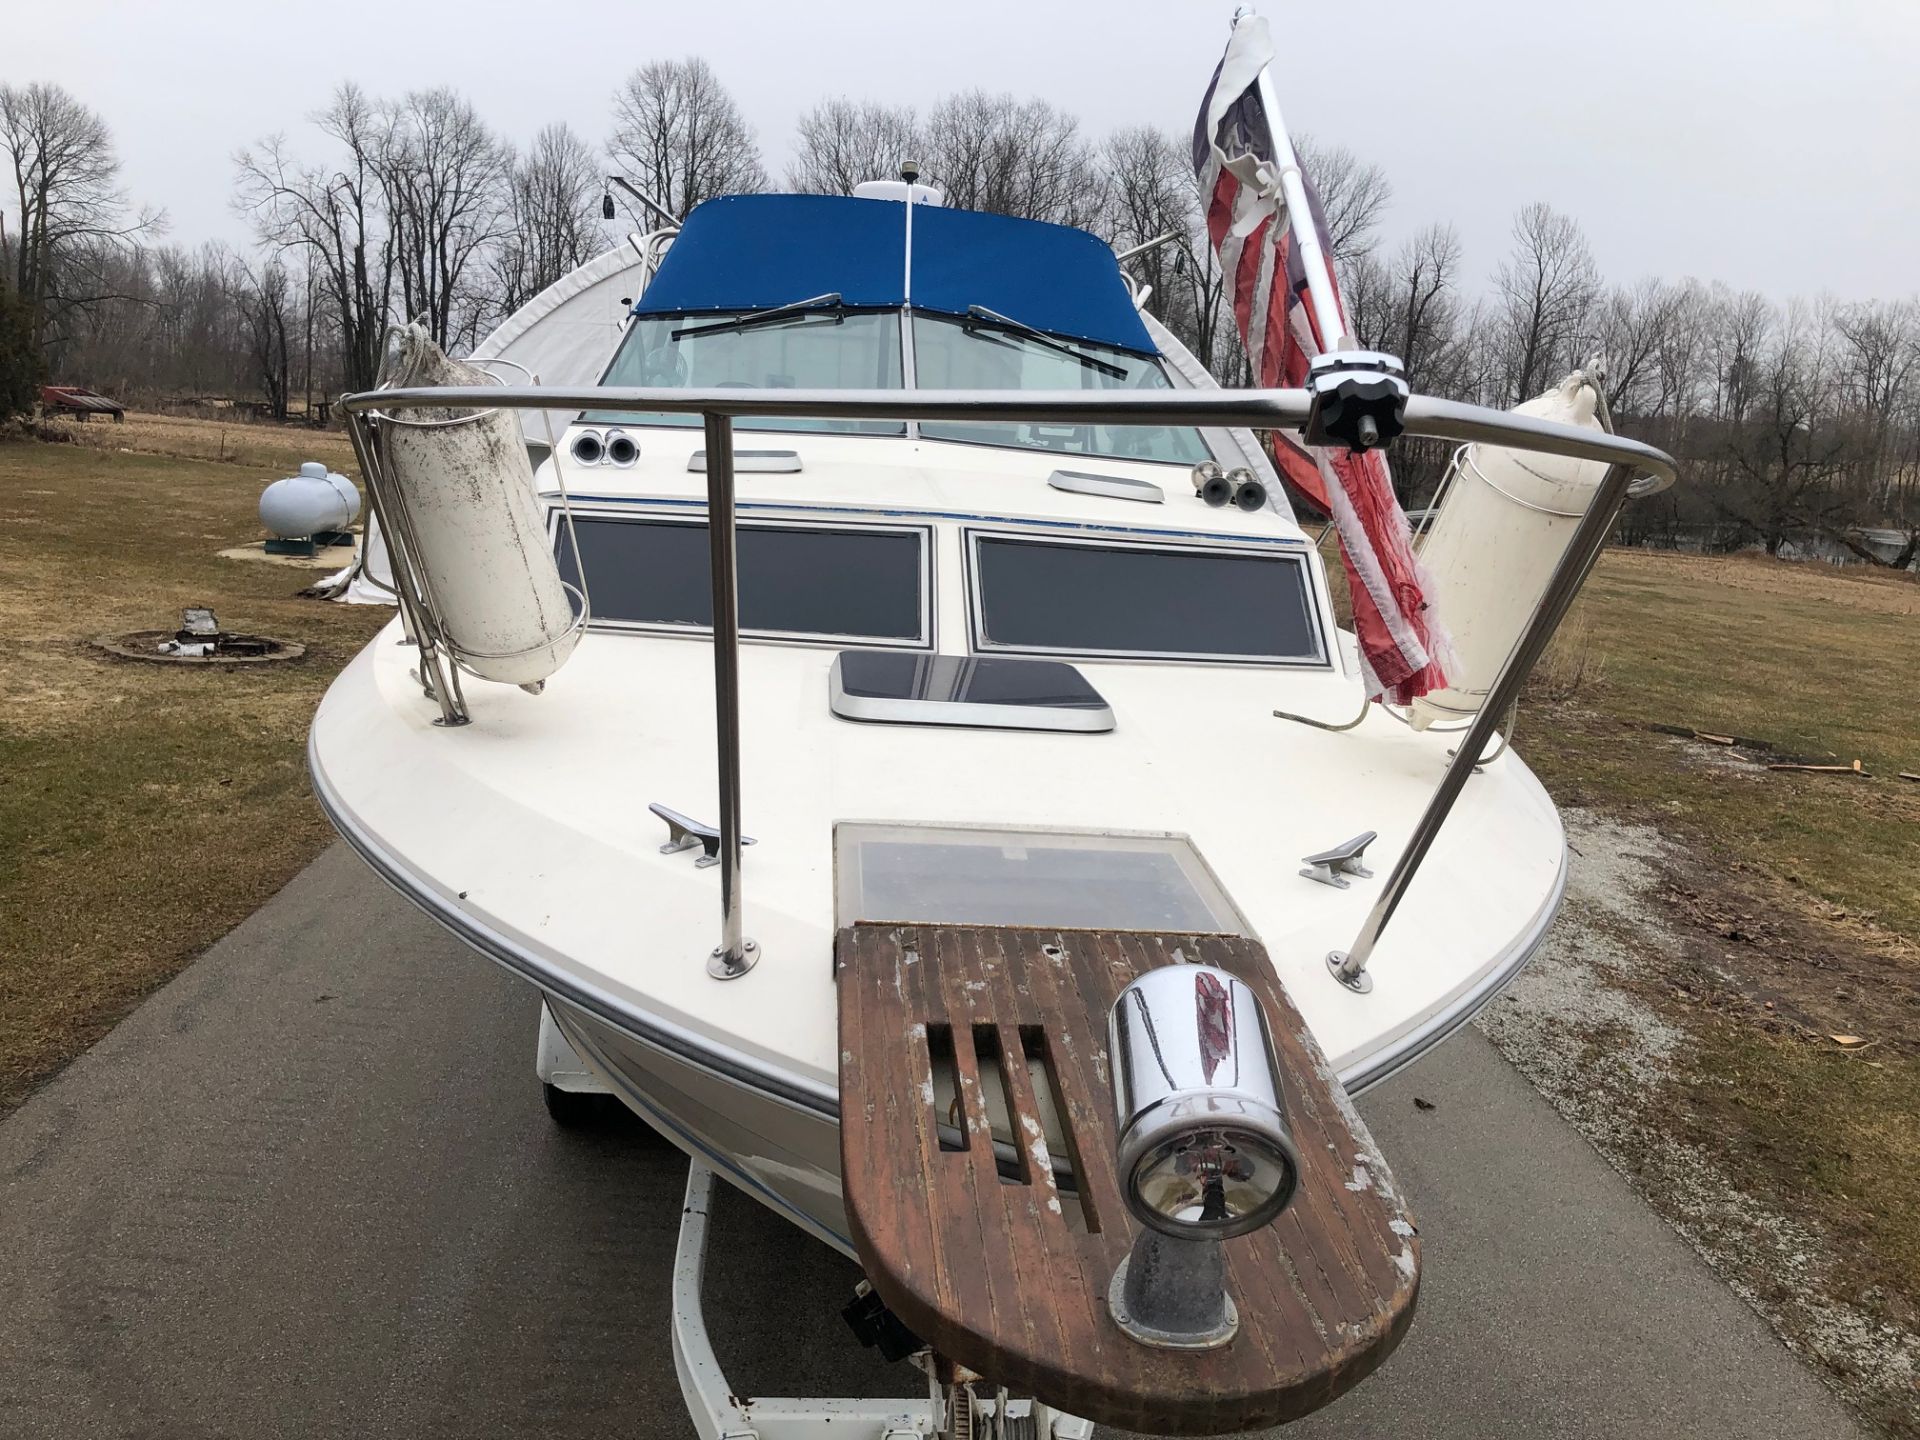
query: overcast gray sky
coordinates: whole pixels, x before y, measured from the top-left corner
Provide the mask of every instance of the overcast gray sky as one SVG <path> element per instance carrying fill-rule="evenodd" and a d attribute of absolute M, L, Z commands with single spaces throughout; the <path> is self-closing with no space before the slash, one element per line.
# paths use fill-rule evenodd
<path fill-rule="evenodd" d="M 1912 0 L 1324 0 L 1265 3 L 1284 60 L 1278 84 L 1288 123 L 1381 163 L 1394 185 L 1389 243 L 1435 218 L 1454 221 L 1466 244 L 1470 284 L 1482 284 L 1503 251 L 1513 210 L 1541 198 L 1579 218 L 1609 279 L 1693 275 L 1772 293 L 1897 298 L 1920 291 L 1920 4 Z M 518 141 L 556 118 L 603 142 L 612 88 L 630 67 L 651 58 L 703 54 L 741 103 L 778 178 L 795 116 L 823 95 L 919 104 L 968 86 L 1043 95 L 1078 115 L 1092 135 L 1138 121 L 1186 130 L 1224 43 L 1233 0 L 987 0 L 941 6 L 901 0 L 743 0 L 426 4 L 403 0 L 296 5 L 92 0 L 81 11 L 39 0 L 0 0 L 0 80 L 56 80 L 103 113 L 117 137 L 133 197 L 168 209 L 174 240 L 248 239 L 247 223 L 228 208 L 234 148 L 280 129 L 313 150 L 302 122 L 344 78 L 382 95 L 444 81 L 462 88 L 497 128 Z"/>

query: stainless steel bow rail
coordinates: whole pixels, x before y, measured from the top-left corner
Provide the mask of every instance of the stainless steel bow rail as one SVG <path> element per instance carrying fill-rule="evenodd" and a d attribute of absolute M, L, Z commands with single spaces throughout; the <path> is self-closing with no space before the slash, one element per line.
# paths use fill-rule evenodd
<path fill-rule="evenodd" d="M 379 413 L 428 408 L 660 412 L 700 415 L 706 439 L 717 736 L 722 926 L 709 969 L 718 978 L 734 978 L 752 969 L 758 950 L 742 929 L 738 603 L 733 422 L 742 418 L 934 420 L 1303 430 L 1315 398 L 1306 390 L 1174 391 L 1167 392 L 664 389 L 476 386 L 379 390 L 345 396 L 342 402 L 373 508 L 386 536 L 404 618 L 421 651 L 420 678 L 451 724 L 466 719 L 457 678 L 457 658 L 447 645 L 414 551 L 414 538 L 383 468 Z M 1460 442 L 1484 442 L 1605 463 L 1610 467 L 1530 619 L 1477 713 L 1351 948 L 1327 956 L 1333 975 L 1352 990 L 1370 989 L 1365 965 L 1467 780 L 1573 601 L 1626 499 L 1664 489 L 1678 477 L 1675 462 L 1662 451 L 1625 437 L 1414 394 L 1405 401 L 1402 434 Z"/>

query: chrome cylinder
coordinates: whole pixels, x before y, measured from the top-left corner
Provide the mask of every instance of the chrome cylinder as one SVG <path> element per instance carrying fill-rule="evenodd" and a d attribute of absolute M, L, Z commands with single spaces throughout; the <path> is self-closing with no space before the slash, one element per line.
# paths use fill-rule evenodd
<path fill-rule="evenodd" d="M 1142 1223 L 1169 1235 L 1218 1239 L 1245 1234 L 1267 1224 L 1287 1207 L 1298 1183 L 1299 1157 L 1286 1122 L 1272 1043 L 1260 1002 L 1248 986 L 1224 970 L 1202 965 L 1172 965 L 1151 970 L 1135 979 L 1118 998 L 1109 1017 L 1109 1045 L 1118 1128 L 1118 1172 L 1127 1205 Z"/>
<path fill-rule="evenodd" d="M 604 440 L 604 454 L 607 463 L 617 468 L 630 468 L 638 461 L 640 451 L 637 441 L 625 431 L 616 429 L 607 431 Z"/>

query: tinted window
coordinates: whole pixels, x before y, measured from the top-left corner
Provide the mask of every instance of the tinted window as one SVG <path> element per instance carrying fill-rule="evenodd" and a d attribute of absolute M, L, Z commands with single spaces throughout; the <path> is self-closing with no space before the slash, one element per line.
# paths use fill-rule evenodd
<path fill-rule="evenodd" d="M 1073 666 L 1061 663 L 1000 657 L 910 654 L 888 651 L 846 652 L 841 658 L 841 681 L 847 694 L 868 698 L 1022 707 L 1088 708 L 1105 706 L 1104 698 Z"/>
<path fill-rule="evenodd" d="M 914 531 L 757 525 L 740 525 L 737 536 L 740 618 L 742 630 L 917 642 L 927 639 L 922 612 L 924 534 Z M 576 516 L 575 523 L 594 620 L 710 627 L 712 618 L 706 523 Z M 577 568 L 561 522 L 554 541 L 563 577 L 577 582 Z"/>
<path fill-rule="evenodd" d="M 1265 554 L 1185 551 L 1136 545 L 1101 546 L 983 536 L 976 538 L 976 586 L 981 648 L 1315 661 L 1323 659 L 1302 557 Z"/>
<path fill-rule="evenodd" d="M 1115 728 L 1112 708 L 1073 666 L 1055 661 L 983 655 L 947 655 L 889 650 L 844 650 L 836 657 L 830 674 L 829 701 L 832 712 L 844 719 L 867 722 L 1102 733 Z"/>

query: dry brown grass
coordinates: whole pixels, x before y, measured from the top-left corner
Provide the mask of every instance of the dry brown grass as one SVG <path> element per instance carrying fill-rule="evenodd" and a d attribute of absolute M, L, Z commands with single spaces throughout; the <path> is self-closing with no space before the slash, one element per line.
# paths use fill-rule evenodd
<path fill-rule="evenodd" d="M 1605 655 L 1595 636 L 1591 620 L 1582 612 L 1570 617 L 1554 637 L 1530 678 L 1528 689 L 1528 699 L 1555 704 L 1565 704 L 1590 693 L 1602 683 L 1606 670 Z"/>
<path fill-rule="evenodd" d="M 1739 1186 L 1758 1214 L 1788 1217 L 1827 1247 L 1816 1271 L 1833 1290 L 1798 1297 L 1802 1309 L 1828 1298 L 1862 1308 L 1901 1334 L 1920 1324 L 1920 883 L 1920 786 L 1897 776 L 1920 771 L 1920 578 L 1865 567 L 1609 550 L 1532 678 L 1515 743 L 1558 801 L 1653 826 L 1676 843 L 1672 886 L 1648 928 L 1683 943 L 1638 945 L 1647 978 L 1635 1000 L 1688 1038 L 1672 1082 L 1621 1098 L 1620 1105 L 1665 1141 L 1694 1147 Z M 1871 778 L 1767 771 L 1765 753 L 1687 742 L 1647 729 L 1653 723 L 1770 741 L 1780 753 L 1845 764 L 1861 758 Z M 1836 1361 L 1835 1379 L 1885 1434 L 1920 1437 L 1920 1392 L 1893 1397 L 1865 1388 Z M 1695 1197 L 1643 1174 L 1650 1201 L 1680 1223 Z M 1805 1353 L 1828 1357 L 1834 1346 L 1794 1332 L 1758 1286 L 1761 1302 Z M 1346 601 L 1335 541 L 1324 543 L 1337 609 Z M 1751 1256 L 1717 1255 L 1724 1274 L 1747 1275 Z M 1850 1052 L 1830 1038 L 1838 1032 L 1863 1035 L 1870 1047 Z"/>
<path fill-rule="evenodd" d="M 1835 566 L 1811 562 L 1782 562 L 1757 553 L 1709 556 L 1616 548 L 1607 554 L 1608 573 L 1620 580 L 1638 579 L 1654 585 L 1676 582 L 1689 589 L 1708 587 L 1892 615 L 1920 615 L 1920 575 L 1864 565 Z"/>
<path fill-rule="evenodd" d="M 123 422 L 56 420 L 47 421 L 49 428 L 66 436 L 71 443 L 109 452 L 145 453 L 267 469 L 288 474 L 303 460 L 319 460 L 339 471 L 350 472 L 353 460 L 350 443 L 343 432 L 234 422 L 131 411 Z"/>
<path fill-rule="evenodd" d="M 85 426 L 85 444 L 0 444 L 0 695 L 0 1111 L 102 1032 L 126 1009 L 265 900 L 330 838 L 306 787 L 302 748 L 309 717 L 331 676 L 389 616 L 382 608 L 335 606 L 294 598 L 312 572 L 218 559 L 215 550 L 260 536 L 255 509 L 261 484 L 308 456 L 337 463 L 339 454 L 304 434 L 265 430 L 223 443 L 216 424 L 165 421 Z M 172 625 L 185 604 L 211 604 L 227 627 L 283 635 L 309 647 L 303 662 L 241 671 L 186 670 L 107 659 L 88 643 L 101 633 Z M 229 463 L 136 452 L 126 441 L 231 450 Z"/>
<path fill-rule="evenodd" d="M 1643 1002 L 1688 1036 L 1687 1056 L 1672 1085 L 1635 1101 L 1664 1135 L 1703 1150 L 1765 1213 L 1786 1216 L 1829 1244 L 1831 1298 L 1864 1308 L 1896 1331 L 1920 1332 L 1920 1190 L 1913 1182 L 1920 1145 L 1920 788 L 1895 772 L 1920 772 L 1914 677 L 1920 673 L 1920 588 L 1910 576 L 1746 557 L 1710 558 L 1614 551 L 1602 557 L 1566 633 L 1575 649 L 1589 648 L 1599 677 L 1560 705 L 1534 705 L 1520 728 L 1520 748 L 1557 799 L 1655 825 L 1688 857 L 1654 919 L 1685 937 L 1683 949 L 1648 948 Z M 1652 723 L 1769 741 L 1780 751 L 1843 764 L 1861 758 L 1871 778 L 1767 771 L 1767 757 L 1648 731 Z M 1860 1394 L 1867 1418 L 1891 1435 L 1920 1436 L 1920 1398 Z M 1650 1199 L 1679 1216 L 1689 1201 L 1653 1186 Z M 1863 1052 L 1840 1048 L 1832 1034 L 1858 1034 L 1871 1043 Z M 1860 1390 L 1839 1360 L 1842 1388 Z"/>

